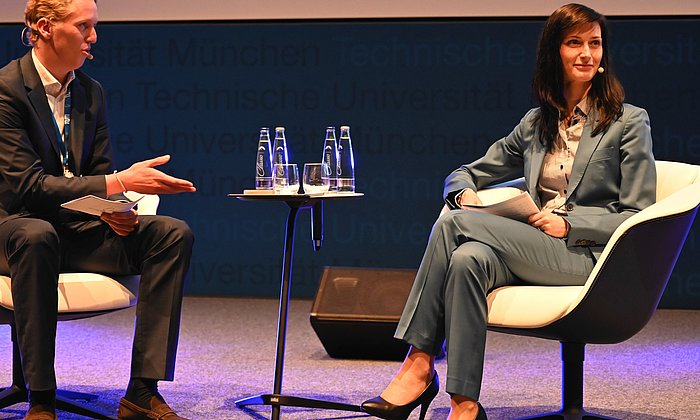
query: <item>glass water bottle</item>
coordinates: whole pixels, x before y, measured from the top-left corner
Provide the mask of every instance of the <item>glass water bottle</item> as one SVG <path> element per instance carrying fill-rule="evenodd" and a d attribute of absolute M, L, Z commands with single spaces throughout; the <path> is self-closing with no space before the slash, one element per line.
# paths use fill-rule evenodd
<path fill-rule="evenodd" d="M 275 137 L 274 142 L 272 164 L 288 164 L 288 152 L 286 143 L 285 132 L 285 127 L 275 127 Z"/>
<path fill-rule="evenodd" d="M 345 193 L 351 193 L 355 192 L 355 180 L 354 159 L 349 126 L 341 126 L 340 138 L 338 144 L 338 183 L 338 192 Z"/>
<path fill-rule="evenodd" d="M 322 160 L 323 163 L 326 163 L 329 169 L 329 192 L 338 192 L 338 187 L 337 183 L 338 175 L 338 149 L 335 132 L 335 127 L 329 126 L 326 130 Z"/>
<path fill-rule="evenodd" d="M 270 142 L 269 129 L 264 127 L 260 129 L 260 131 L 256 160 L 255 189 L 267 190 L 272 189 L 272 151 Z"/>

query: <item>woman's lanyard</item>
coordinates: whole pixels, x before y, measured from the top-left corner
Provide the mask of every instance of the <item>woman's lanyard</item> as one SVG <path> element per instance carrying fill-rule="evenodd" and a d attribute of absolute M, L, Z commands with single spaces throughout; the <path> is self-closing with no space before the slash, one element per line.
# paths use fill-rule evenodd
<path fill-rule="evenodd" d="M 68 178 L 72 178 L 74 175 L 70 170 L 68 164 L 68 155 L 67 146 L 70 136 L 71 92 L 70 94 L 70 87 L 67 91 L 64 101 L 64 120 L 63 133 L 60 132 L 54 115 L 54 123 L 59 141 L 59 145 L 61 154 L 63 171 L 63 175 Z"/>

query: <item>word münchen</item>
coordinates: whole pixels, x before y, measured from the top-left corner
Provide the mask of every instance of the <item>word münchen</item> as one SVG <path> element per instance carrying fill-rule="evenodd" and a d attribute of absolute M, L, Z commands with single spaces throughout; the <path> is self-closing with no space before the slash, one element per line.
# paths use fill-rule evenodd
<path fill-rule="evenodd" d="M 316 45 L 307 44 L 301 45 L 279 43 L 279 41 L 272 42 L 262 39 L 257 42 L 244 44 L 232 43 L 223 43 L 219 40 L 212 40 L 190 39 L 185 42 L 170 40 L 168 44 L 168 60 L 170 65 L 198 67 L 223 66 L 253 67 L 262 66 L 281 66 L 292 67 L 297 66 L 306 67 L 317 66 L 321 63 L 320 48 Z"/>
<path fill-rule="evenodd" d="M 183 83 L 180 87 L 163 86 L 151 81 L 146 82 L 137 82 L 137 86 L 144 110 L 209 111 L 261 110 L 266 111 L 291 110 L 319 110 L 321 100 L 319 92 L 315 88 L 291 87 L 284 82 L 259 87 L 243 87 L 236 83 L 229 87 L 214 88 L 195 82 L 188 84 Z"/>

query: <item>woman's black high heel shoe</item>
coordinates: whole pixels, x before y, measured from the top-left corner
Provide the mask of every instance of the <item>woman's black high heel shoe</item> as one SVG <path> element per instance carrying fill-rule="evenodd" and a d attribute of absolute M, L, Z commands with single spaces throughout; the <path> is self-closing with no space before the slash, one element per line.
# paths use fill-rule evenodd
<path fill-rule="evenodd" d="M 379 396 L 363 402 L 361 406 L 363 411 L 374 416 L 387 420 L 403 420 L 407 419 L 412 411 L 419 405 L 421 406 L 420 416 L 420 420 L 424 419 L 430 404 L 437 394 L 439 390 L 439 379 L 436 371 L 433 378 L 421 394 L 413 401 L 405 405 L 395 405 L 388 402 Z"/>
<path fill-rule="evenodd" d="M 480 403 L 477 402 L 478 408 L 478 412 L 476 418 L 476 420 L 487 420 L 487 416 L 485 411 L 483 407 Z"/>

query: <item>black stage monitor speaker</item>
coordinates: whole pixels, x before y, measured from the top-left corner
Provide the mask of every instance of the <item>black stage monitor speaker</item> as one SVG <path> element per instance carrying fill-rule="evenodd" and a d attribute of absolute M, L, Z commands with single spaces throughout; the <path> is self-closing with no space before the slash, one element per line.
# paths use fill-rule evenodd
<path fill-rule="evenodd" d="M 347 267 L 324 267 L 318 290 L 311 310 L 310 321 L 313 328 L 330 357 L 339 358 L 393 360 L 403 360 L 408 350 L 408 345 L 393 336 L 416 274 L 416 270 L 406 269 L 383 269 Z"/>

